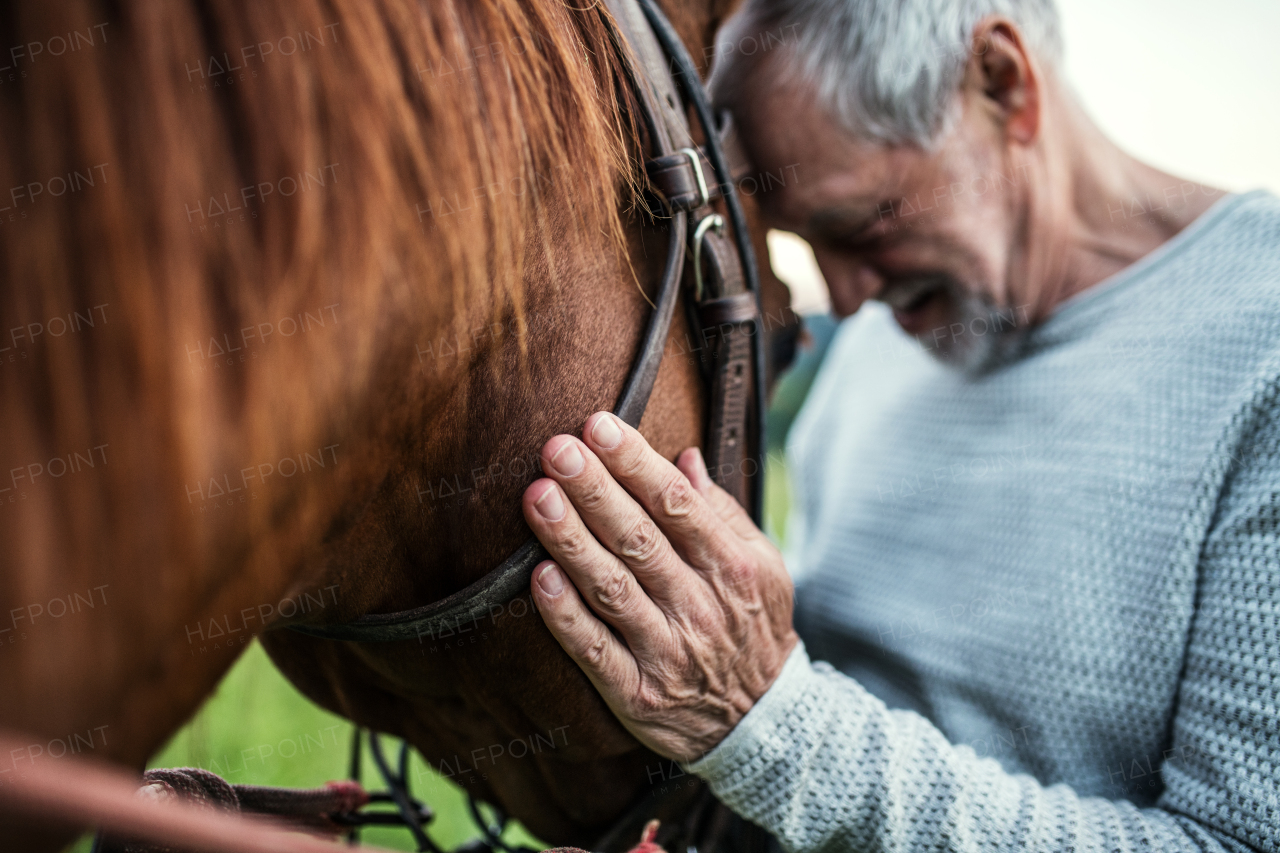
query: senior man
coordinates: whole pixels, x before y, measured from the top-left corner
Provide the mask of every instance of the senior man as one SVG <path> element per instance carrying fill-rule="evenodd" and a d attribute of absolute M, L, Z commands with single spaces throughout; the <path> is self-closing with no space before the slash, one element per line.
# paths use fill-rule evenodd
<path fill-rule="evenodd" d="M 780 48 L 718 58 L 713 94 L 735 114 L 757 166 L 768 171 L 795 165 L 798 180 L 763 196 L 769 221 L 811 241 L 843 323 L 790 443 L 804 540 L 797 557 L 796 638 L 790 580 L 779 553 L 708 476 L 695 449 L 670 465 L 609 413 L 591 417 L 581 439 L 559 435 L 543 448 L 544 478 L 525 492 L 525 516 L 556 561 L 537 568 L 531 589 L 547 624 L 637 738 L 705 779 L 726 804 L 798 850 L 1280 850 L 1280 201 L 1263 192 L 1229 196 L 1171 176 L 1129 158 L 1097 131 L 1061 78 L 1057 16 L 1050 0 L 750 0 L 720 41 L 731 44 L 750 32 L 788 33 Z"/>

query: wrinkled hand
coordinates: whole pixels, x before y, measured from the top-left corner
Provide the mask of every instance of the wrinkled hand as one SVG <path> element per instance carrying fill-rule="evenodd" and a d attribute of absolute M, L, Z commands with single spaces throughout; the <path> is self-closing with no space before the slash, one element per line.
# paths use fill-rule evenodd
<path fill-rule="evenodd" d="M 792 627 L 792 585 L 780 555 L 732 497 L 711 482 L 697 448 L 686 449 L 675 466 L 653 451 L 639 433 L 609 413 L 596 413 L 586 423 L 583 442 L 567 434 L 554 437 L 542 449 L 543 470 L 551 477 L 535 481 L 524 493 L 524 517 L 555 560 L 535 567 L 531 591 L 546 624 L 632 734 L 656 752 L 679 761 L 693 761 L 717 746 L 772 684 L 798 639 Z"/>

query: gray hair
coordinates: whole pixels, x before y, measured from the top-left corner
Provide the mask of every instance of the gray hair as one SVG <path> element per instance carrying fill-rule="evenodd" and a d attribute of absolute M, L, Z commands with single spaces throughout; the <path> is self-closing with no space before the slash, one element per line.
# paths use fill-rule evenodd
<path fill-rule="evenodd" d="M 955 117 L 958 94 L 971 51 L 982 52 L 985 46 L 972 43 L 975 26 L 986 16 L 1003 15 L 1015 24 L 1031 51 L 1050 68 L 1060 65 L 1063 51 L 1055 0 L 748 0 L 717 38 L 717 56 L 710 86 L 718 102 L 732 106 L 745 94 L 737 90 L 776 41 L 781 75 L 814 87 L 818 104 L 854 135 L 891 144 L 913 143 L 927 149 L 945 135 Z M 758 46 L 748 53 L 747 44 Z"/>

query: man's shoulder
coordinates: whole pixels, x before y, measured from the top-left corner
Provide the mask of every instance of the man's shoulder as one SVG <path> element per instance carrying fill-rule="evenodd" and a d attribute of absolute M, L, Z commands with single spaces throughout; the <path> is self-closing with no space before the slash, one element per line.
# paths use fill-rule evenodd
<path fill-rule="evenodd" d="M 1249 373 L 1280 349 L 1280 199 L 1264 190 L 1226 198 L 1169 242 L 1109 282 L 1104 282 L 1050 319 L 1044 338 L 1048 343 L 1064 343 L 1089 364 L 1109 363 L 1116 370 L 1133 368 L 1193 375 L 1205 370 Z"/>
<path fill-rule="evenodd" d="M 1220 286 L 1262 287 L 1257 296 L 1269 297 L 1280 293 L 1280 249 L 1280 198 L 1265 190 L 1258 190 L 1230 198 L 1222 203 L 1225 207 L 1205 228 L 1206 233 L 1201 239 L 1193 240 L 1185 261 L 1211 276 L 1211 283 Z M 1206 292 L 1213 293 L 1217 289 L 1211 287 Z M 1213 210 L 1205 216 L 1213 216 Z"/>
<path fill-rule="evenodd" d="M 1183 311 L 1169 312 L 1185 326 L 1190 322 L 1203 331 L 1205 346 L 1225 348 L 1263 361 L 1280 349 L 1280 198 L 1264 190 L 1236 196 L 1230 208 L 1214 223 L 1205 239 L 1196 240 L 1183 265 L 1175 264 L 1170 289 L 1185 294 Z"/>
<path fill-rule="evenodd" d="M 1280 240 L 1280 197 L 1265 189 L 1258 189 L 1235 196 L 1234 216 L 1241 221 L 1260 225 L 1272 235 L 1273 241 Z"/>
<path fill-rule="evenodd" d="M 1266 190 L 1256 190 L 1234 197 L 1235 202 L 1225 214 L 1215 231 L 1214 247 L 1221 252 L 1233 255 L 1245 266 L 1258 266 L 1274 270 L 1280 263 L 1280 198 Z"/>

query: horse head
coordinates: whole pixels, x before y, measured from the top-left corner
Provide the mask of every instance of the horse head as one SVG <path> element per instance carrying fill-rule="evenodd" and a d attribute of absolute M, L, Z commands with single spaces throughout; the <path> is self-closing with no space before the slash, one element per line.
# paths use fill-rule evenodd
<path fill-rule="evenodd" d="M 0 444 L 11 458 L 0 518 L 0 603 L 23 618 L 0 667 L 14 691 L 0 724 L 48 739 L 102 727 L 102 756 L 139 767 L 200 703 L 252 636 L 279 624 L 331 624 L 442 599 L 481 577 L 527 538 L 518 496 L 535 475 L 540 444 L 615 403 L 640 341 L 668 244 L 642 196 L 644 135 L 608 10 L 542 0 L 227 3 L 101 4 L 88 1 L 13 9 L 0 23 L 14 45 L 86 34 L 77 52 L 21 67 L 22 86 L 0 89 L 0 123 L 24 130 L 0 139 L 0 170 L 14 194 L 0 234 L 1 318 L 17 362 L 1 371 Z M 552 841 L 587 843 L 646 791 L 660 763 L 623 729 L 544 627 L 525 595 L 452 632 L 392 643 L 350 644 L 277 629 L 260 635 L 275 663 L 311 699 L 361 725 L 407 738 L 431 765 Z M 694 331 L 679 310 L 640 431 L 666 456 L 700 442 L 707 414 Z M 664 3 L 690 52 L 702 61 L 729 2 Z M 786 292 L 762 265 L 764 312 L 787 326 Z M 50 618 L 54 600 L 69 600 L 73 618 Z M 103 597 L 92 609 L 77 604 L 84 589 Z M 763 232 L 753 225 L 751 238 L 764 258 Z"/>

